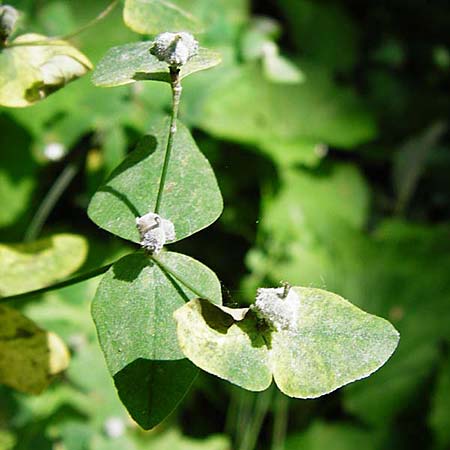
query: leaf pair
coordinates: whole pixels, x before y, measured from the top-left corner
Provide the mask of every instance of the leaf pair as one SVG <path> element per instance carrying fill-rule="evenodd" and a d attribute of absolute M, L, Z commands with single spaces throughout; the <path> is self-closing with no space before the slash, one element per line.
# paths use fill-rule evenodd
<path fill-rule="evenodd" d="M 145 429 L 152 428 L 164 419 L 182 399 L 196 376 L 197 370 L 184 356 L 178 346 L 173 313 L 188 300 L 201 296 L 221 305 L 221 286 L 214 273 L 200 263 L 184 255 L 164 251 L 156 258 L 141 252 L 126 256 L 114 265 L 102 280 L 92 306 L 92 313 L 110 372 L 113 377 L 121 399 L 134 419 Z M 153 129 L 152 134 L 144 137 L 136 149 L 111 175 L 108 181 L 95 194 L 88 208 L 89 217 L 101 227 L 123 238 L 139 243 L 140 238 L 136 225 L 136 218 L 154 210 L 161 180 L 169 125 L 168 120 L 161 120 Z M 188 130 L 180 122 L 173 143 L 172 154 L 162 192 L 160 215 L 174 224 L 177 240 L 187 237 L 214 222 L 222 211 L 222 198 L 213 172 L 208 162 L 198 149 Z"/>
<path fill-rule="evenodd" d="M 299 398 L 315 398 L 331 392 L 344 385 L 368 376 L 384 364 L 396 348 L 399 338 L 398 333 L 390 323 L 381 318 L 367 314 L 337 295 L 320 289 L 293 287 L 288 295 L 293 299 L 289 310 L 285 298 L 276 299 L 281 308 L 279 315 L 285 307 L 291 326 L 275 327 L 258 317 L 257 308 L 234 310 L 214 305 L 205 300 L 195 299 L 176 311 L 178 338 L 183 353 L 195 364 L 204 370 L 251 391 L 262 391 L 269 387 L 273 377 L 280 390 L 288 396 Z M 268 315 L 277 313 L 272 310 Z"/>

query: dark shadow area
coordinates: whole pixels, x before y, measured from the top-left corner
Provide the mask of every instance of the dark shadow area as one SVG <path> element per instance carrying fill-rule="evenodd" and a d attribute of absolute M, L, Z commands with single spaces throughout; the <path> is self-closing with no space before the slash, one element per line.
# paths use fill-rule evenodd
<path fill-rule="evenodd" d="M 167 417 L 184 397 L 196 377 L 198 370 L 188 359 L 169 361 L 151 360 L 140 358 L 127 365 L 113 377 L 119 396 L 133 419 L 143 428 L 147 430 L 154 427 Z"/>
<path fill-rule="evenodd" d="M 30 183 L 32 187 L 28 196 L 24 194 L 24 199 L 30 203 L 35 185 L 36 184 L 34 178 L 38 170 L 38 166 L 31 152 L 32 142 L 32 137 L 26 129 L 22 127 L 5 113 L 0 113 L 0 166 L 3 179 L 0 188 L 0 194 L 2 202 L 2 208 L 4 211 L 0 216 L 1 238 L 2 242 L 11 241 L 18 241 L 22 237 L 33 211 L 25 203 L 15 218 L 4 215 L 12 206 L 11 199 L 7 198 L 10 189 L 17 187 L 18 189 L 26 183 Z M 18 207 L 15 203 L 13 207 Z"/>
<path fill-rule="evenodd" d="M 114 278 L 120 280 L 132 282 L 136 279 L 144 268 L 149 267 L 153 267 L 154 263 L 150 259 L 144 252 L 140 251 L 139 252 L 125 256 L 113 265 Z"/>
<path fill-rule="evenodd" d="M 133 79 L 137 81 L 146 80 L 148 80 L 170 82 L 170 76 L 168 71 L 166 72 L 157 72 L 151 73 L 141 72 L 137 72 L 134 74 Z"/>
<path fill-rule="evenodd" d="M 135 217 L 139 217 L 141 215 L 134 205 L 133 204 L 128 198 L 126 195 L 118 191 L 112 187 L 107 185 L 101 187 L 98 191 L 99 192 L 104 192 L 112 194 L 114 196 L 124 203 Z"/>
<path fill-rule="evenodd" d="M 201 312 L 204 319 L 208 326 L 213 329 L 223 334 L 227 333 L 229 329 L 235 322 L 231 316 L 227 314 L 222 311 L 217 307 L 206 300 L 201 300 Z"/>
<path fill-rule="evenodd" d="M 202 317 L 210 328 L 222 334 L 227 334 L 230 327 L 234 324 L 250 338 L 252 346 L 256 348 L 260 348 L 266 345 L 270 350 L 271 346 L 271 330 L 267 327 L 262 328 L 254 313 L 250 309 L 242 321 L 236 321 L 229 315 L 216 306 L 205 300 L 201 300 L 201 309 Z"/>

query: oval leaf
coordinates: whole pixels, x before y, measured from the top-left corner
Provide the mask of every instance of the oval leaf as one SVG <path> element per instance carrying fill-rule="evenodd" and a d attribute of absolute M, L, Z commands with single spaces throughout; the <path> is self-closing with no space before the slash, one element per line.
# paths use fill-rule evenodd
<path fill-rule="evenodd" d="M 180 0 L 126 0 L 123 15 L 125 24 L 134 31 L 141 34 L 157 34 L 166 31 L 187 31 L 193 33 L 201 32 L 203 28 L 201 23 L 191 14 L 183 8 L 179 6 Z"/>
<path fill-rule="evenodd" d="M 145 429 L 152 428 L 164 419 L 182 399 L 197 373 L 196 368 L 186 360 L 177 343 L 175 322 L 173 318 L 173 312 L 187 301 L 198 296 L 201 292 L 214 302 L 221 304 L 221 290 L 219 281 L 212 271 L 197 261 L 184 255 L 164 251 L 155 259 L 140 252 L 123 258 L 108 271 L 101 282 L 92 305 L 92 313 L 97 329 L 100 342 L 110 372 L 113 377 L 121 399 L 134 419 Z M 178 280 L 186 280 L 200 291 L 193 292 Z"/>
<path fill-rule="evenodd" d="M 73 273 L 82 265 L 87 255 L 87 243 L 83 237 L 69 234 L 59 234 L 50 237 L 23 244 L 0 244 L 0 264 L 2 268 L 0 275 L 0 297 L 18 294 L 44 287 Z"/>
<path fill-rule="evenodd" d="M 231 316 L 218 307 L 198 299 L 191 301 L 175 312 L 179 342 L 184 354 L 200 368 L 247 389 L 258 391 L 269 386 L 272 374 L 281 391 L 287 395 L 298 398 L 315 398 L 333 391 L 346 384 L 368 376 L 383 365 L 392 354 L 398 344 L 399 334 L 390 323 L 383 319 L 364 312 L 337 295 L 320 289 L 296 287 L 291 289 L 294 298 L 296 314 L 292 314 L 292 303 L 287 316 L 293 322 L 289 328 L 275 328 L 263 325 L 251 310 L 242 321 L 234 321 Z"/>
<path fill-rule="evenodd" d="M 112 174 L 106 184 L 99 189 L 93 197 L 88 209 L 89 216 L 97 225 L 123 238 L 139 243 L 140 238 L 136 225 L 136 218 L 154 210 L 160 182 L 169 127 L 169 120 L 163 120 L 154 127 L 153 135 L 148 135 L 143 138 L 136 149 Z M 207 160 L 199 150 L 189 131 L 179 122 L 173 143 L 172 154 L 167 173 L 159 215 L 175 224 L 176 240 L 180 240 L 206 227 L 215 221 L 222 211 L 223 205 L 221 194 L 213 172 Z"/>
<path fill-rule="evenodd" d="M 92 81 L 96 86 L 105 87 L 110 87 L 128 84 L 140 80 L 147 80 L 162 81 L 170 83 L 169 67 L 167 63 L 159 60 L 149 52 L 153 44 L 153 41 L 146 41 L 123 45 L 111 48 L 99 62 L 94 71 Z M 182 79 L 193 73 L 211 68 L 221 63 L 221 58 L 220 54 L 212 50 L 200 47 L 197 55 L 193 57 L 181 68 L 180 75 Z"/>
<path fill-rule="evenodd" d="M 0 382 L 19 391 L 32 394 L 39 394 L 47 387 L 54 375 L 66 369 L 69 362 L 69 352 L 65 345 L 58 336 L 41 329 L 36 324 L 16 310 L 0 305 Z"/>
<path fill-rule="evenodd" d="M 47 37 L 37 34 L 28 34 L 17 37 L 8 47 L 0 49 L 0 105 L 14 107 L 25 107 L 43 99 L 53 92 L 59 89 L 71 81 L 80 77 L 92 68 L 90 61 L 79 51 L 64 41 L 45 41 Z"/>

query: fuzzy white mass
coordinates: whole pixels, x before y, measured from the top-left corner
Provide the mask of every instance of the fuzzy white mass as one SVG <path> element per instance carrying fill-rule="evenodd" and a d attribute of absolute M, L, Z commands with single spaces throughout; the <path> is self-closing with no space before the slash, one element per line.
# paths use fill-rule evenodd
<path fill-rule="evenodd" d="M 173 223 L 169 220 L 162 218 L 157 214 L 150 212 L 143 216 L 136 218 L 136 224 L 140 234 L 141 240 L 140 245 L 153 254 L 159 253 L 165 244 L 174 241 L 176 237 L 175 231 Z"/>
<path fill-rule="evenodd" d="M 158 35 L 155 40 L 150 52 L 160 60 L 165 62 L 170 66 L 175 67 L 179 67 L 187 63 L 187 61 L 198 53 L 198 42 L 190 33 L 184 32 L 173 33 L 171 32 L 165 32 Z"/>
<path fill-rule="evenodd" d="M 255 303 L 251 306 L 258 318 L 262 319 L 271 326 L 277 330 L 293 330 L 298 320 L 298 316 L 300 307 L 300 299 L 298 295 L 293 289 L 289 289 L 286 297 L 283 297 L 285 290 L 284 286 L 279 288 L 262 288 L 258 289 Z"/>

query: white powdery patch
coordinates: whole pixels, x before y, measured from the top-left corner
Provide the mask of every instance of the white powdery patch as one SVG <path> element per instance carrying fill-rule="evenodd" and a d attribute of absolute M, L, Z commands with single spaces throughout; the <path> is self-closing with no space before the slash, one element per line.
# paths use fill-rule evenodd
<path fill-rule="evenodd" d="M 171 32 L 164 32 L 157 36 L 151 49 L 150 48 L 150 53 L 157 57 L 160 61 L 164 61 L 170 66 L 175 67 L 179 67 L 187 63 L 187 61 L 198 53 L 198 42 L 190 33 L 184 32 L 173 33 Z"/>
<path fill-rule="evenodd" d="M 136 224 L 140 234 L 141 240 L 140 245 L 153 254 L 159 253 L 165 244 L 172 242 L 176 239 L 175 229 L 173 223 L 169 220 L 162 218 L 157 214 L 152 212 L 150 212 L 143 216 L 136 218 Z"/>
<path fill-rule="evenodd" d="M 289 288 L 287 294 L 285 286 L 278 288 L 261 288 L 257 290 L 257 294 L 255 302 L 251 307 L 257 317 L 263 320 L 276 330 L 294 330 L 298 319 L 300 304 L 300 300 L 298 295 L 293 289 Z"/>

